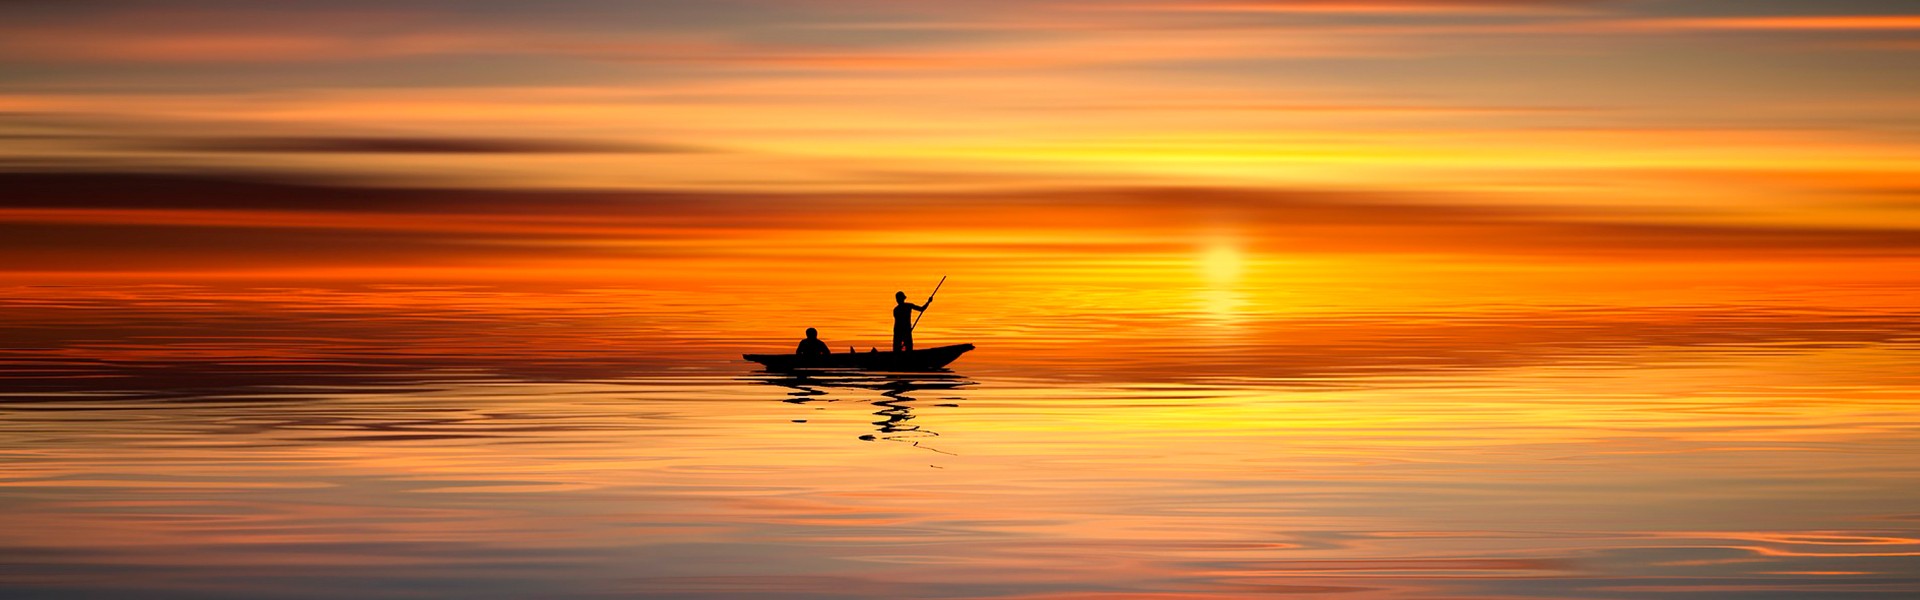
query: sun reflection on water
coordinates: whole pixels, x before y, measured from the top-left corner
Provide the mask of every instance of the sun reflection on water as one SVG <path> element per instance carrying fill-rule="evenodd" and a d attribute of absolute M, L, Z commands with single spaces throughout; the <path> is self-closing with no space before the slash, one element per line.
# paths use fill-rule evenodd
<path fill-rule="evenodd" d="M 0 541 L 11 569 L 0 590 L 35 597 L 261 598 L 297 577 L 319 596 L 426 589 L 470 597 L 897 597 L 1015 598 L 1123 595 L 1229 599 L 1286 591 L 1368 598 L 1449 597 L 1504 598 L 1672 597 L 1785 587 L 1835 599 L 1920 591 L 1911 472 L 1920 467 L 1918 320 L 1908 313 L 1759 298 L 1747 303 L 1624 307 L 1507 304 L 1496 310 L 1274 311 L 1246 272 L 1237 281 L 1178 288 L 1056 286 L 1053 304 L 1009 303 L 997 319 L 979 314 L 998 300 L 1040 298 L 1017 288 L 956 289 L 930 336 L 980 344 L 948 373 L 771 375 L 737 359 L 741 349 L 794 343 L 727 316 L 764 310 L 765 293 L 438 287 L 248 291 L 183 287 L 13 290 L 0 319 L 19 343 L 2 350 Z M 826 332 L 851 337 L 863 321 L 850 317 Z"/>

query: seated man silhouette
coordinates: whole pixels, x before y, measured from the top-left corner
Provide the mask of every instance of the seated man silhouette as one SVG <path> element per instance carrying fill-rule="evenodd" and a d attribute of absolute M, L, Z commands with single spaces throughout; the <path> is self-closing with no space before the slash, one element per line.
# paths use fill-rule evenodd
<path fill-rule="evenodd" d="M 795 354 L 803 356 L 816 355 L 825 355 L 830 354 L 830 349 L 822 340 L 818 339 L 818 333 L 816 329 L 811 327 L 806 330 L 806 338 L 800 341 L 796 349 Z"/>

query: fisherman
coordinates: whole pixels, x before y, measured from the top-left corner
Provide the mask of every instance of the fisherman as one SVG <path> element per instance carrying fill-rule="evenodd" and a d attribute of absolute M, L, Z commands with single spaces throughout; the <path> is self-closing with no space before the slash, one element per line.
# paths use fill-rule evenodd
<path fill-rule="evenodd" d="M 912 350 L 913 311 L 925 311 L 927 307 L 915 305 L 906 301 L 906 294 L 902 291 L 898 291 L 895 296 L 897 305 L 893 310 L 894 319 L 893 340 L 893 351 Z M 932 302 L 930 297 L 928 305 Z"/>
<path fill-rule="evenodd" d="M 815 355 L 826 355 L 830 354 L 830 349 L 823 341 L 819 339 L 817 329 L 809 327 L 805 330 L 806 338 L 800 341 L 795 351 L 796 355 L 804 356 Z"/>

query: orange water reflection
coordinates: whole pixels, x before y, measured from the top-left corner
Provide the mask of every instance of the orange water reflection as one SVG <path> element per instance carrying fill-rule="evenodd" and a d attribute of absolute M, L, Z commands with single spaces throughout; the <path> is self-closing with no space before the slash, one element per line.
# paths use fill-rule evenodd
<path fill-rule="evenodd" d="M 770 308 L 765 290 L 548 289 L 448 286 L 253 289 L 185 286 L 15 287 L 6 300 L 5 396 L 0 396 L 2 588 L 32 596 L 255 597 L 309 589 L 314 596 L 653 597 L 1242 598 L 1340 593 L 1350 597 L 1744 597 L 1766 592 L 1877 598 L 1920 591 L 1920 548 L 1912 476 L 1920 466 L 1920 373 L 1914 315 L 1882 292 L 1718 291 L 1720 302 L 1637 304 L 1378 302 L 1343 311 L 1306 304 L 1279 311 L 1276 293 L 1245 291 L 1247 309 L 1225 323 L 1183 298 L 1206 297 L 1207 288 L 1121 289 L 1063 284 L 1054 303 L 1021 286 L 943 291 L 925 338 L 979 343 L 951 374 L 795 377 L 754 372 L 739 351 L 790 347 L 791 314 Z M 884 317 L 844 308 L 818 313 L 831 344 L 875 345 Z M 852 296 L 794 297 L 794 314 Z"/>

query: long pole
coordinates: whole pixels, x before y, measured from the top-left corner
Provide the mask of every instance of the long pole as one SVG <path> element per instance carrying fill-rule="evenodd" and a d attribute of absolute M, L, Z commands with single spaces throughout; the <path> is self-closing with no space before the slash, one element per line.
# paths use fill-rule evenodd
<path fill-rule="evenodd" d="M 920 319 L 923 318 L 927 307 L 932 301 L 947 277 L 943 276 L 930 295 L 925 304 L 923 304 L 921 313 L 915 317 L 914 323 L 910 326 L 910 330 L 917 329 L 917 324 Z"/>

